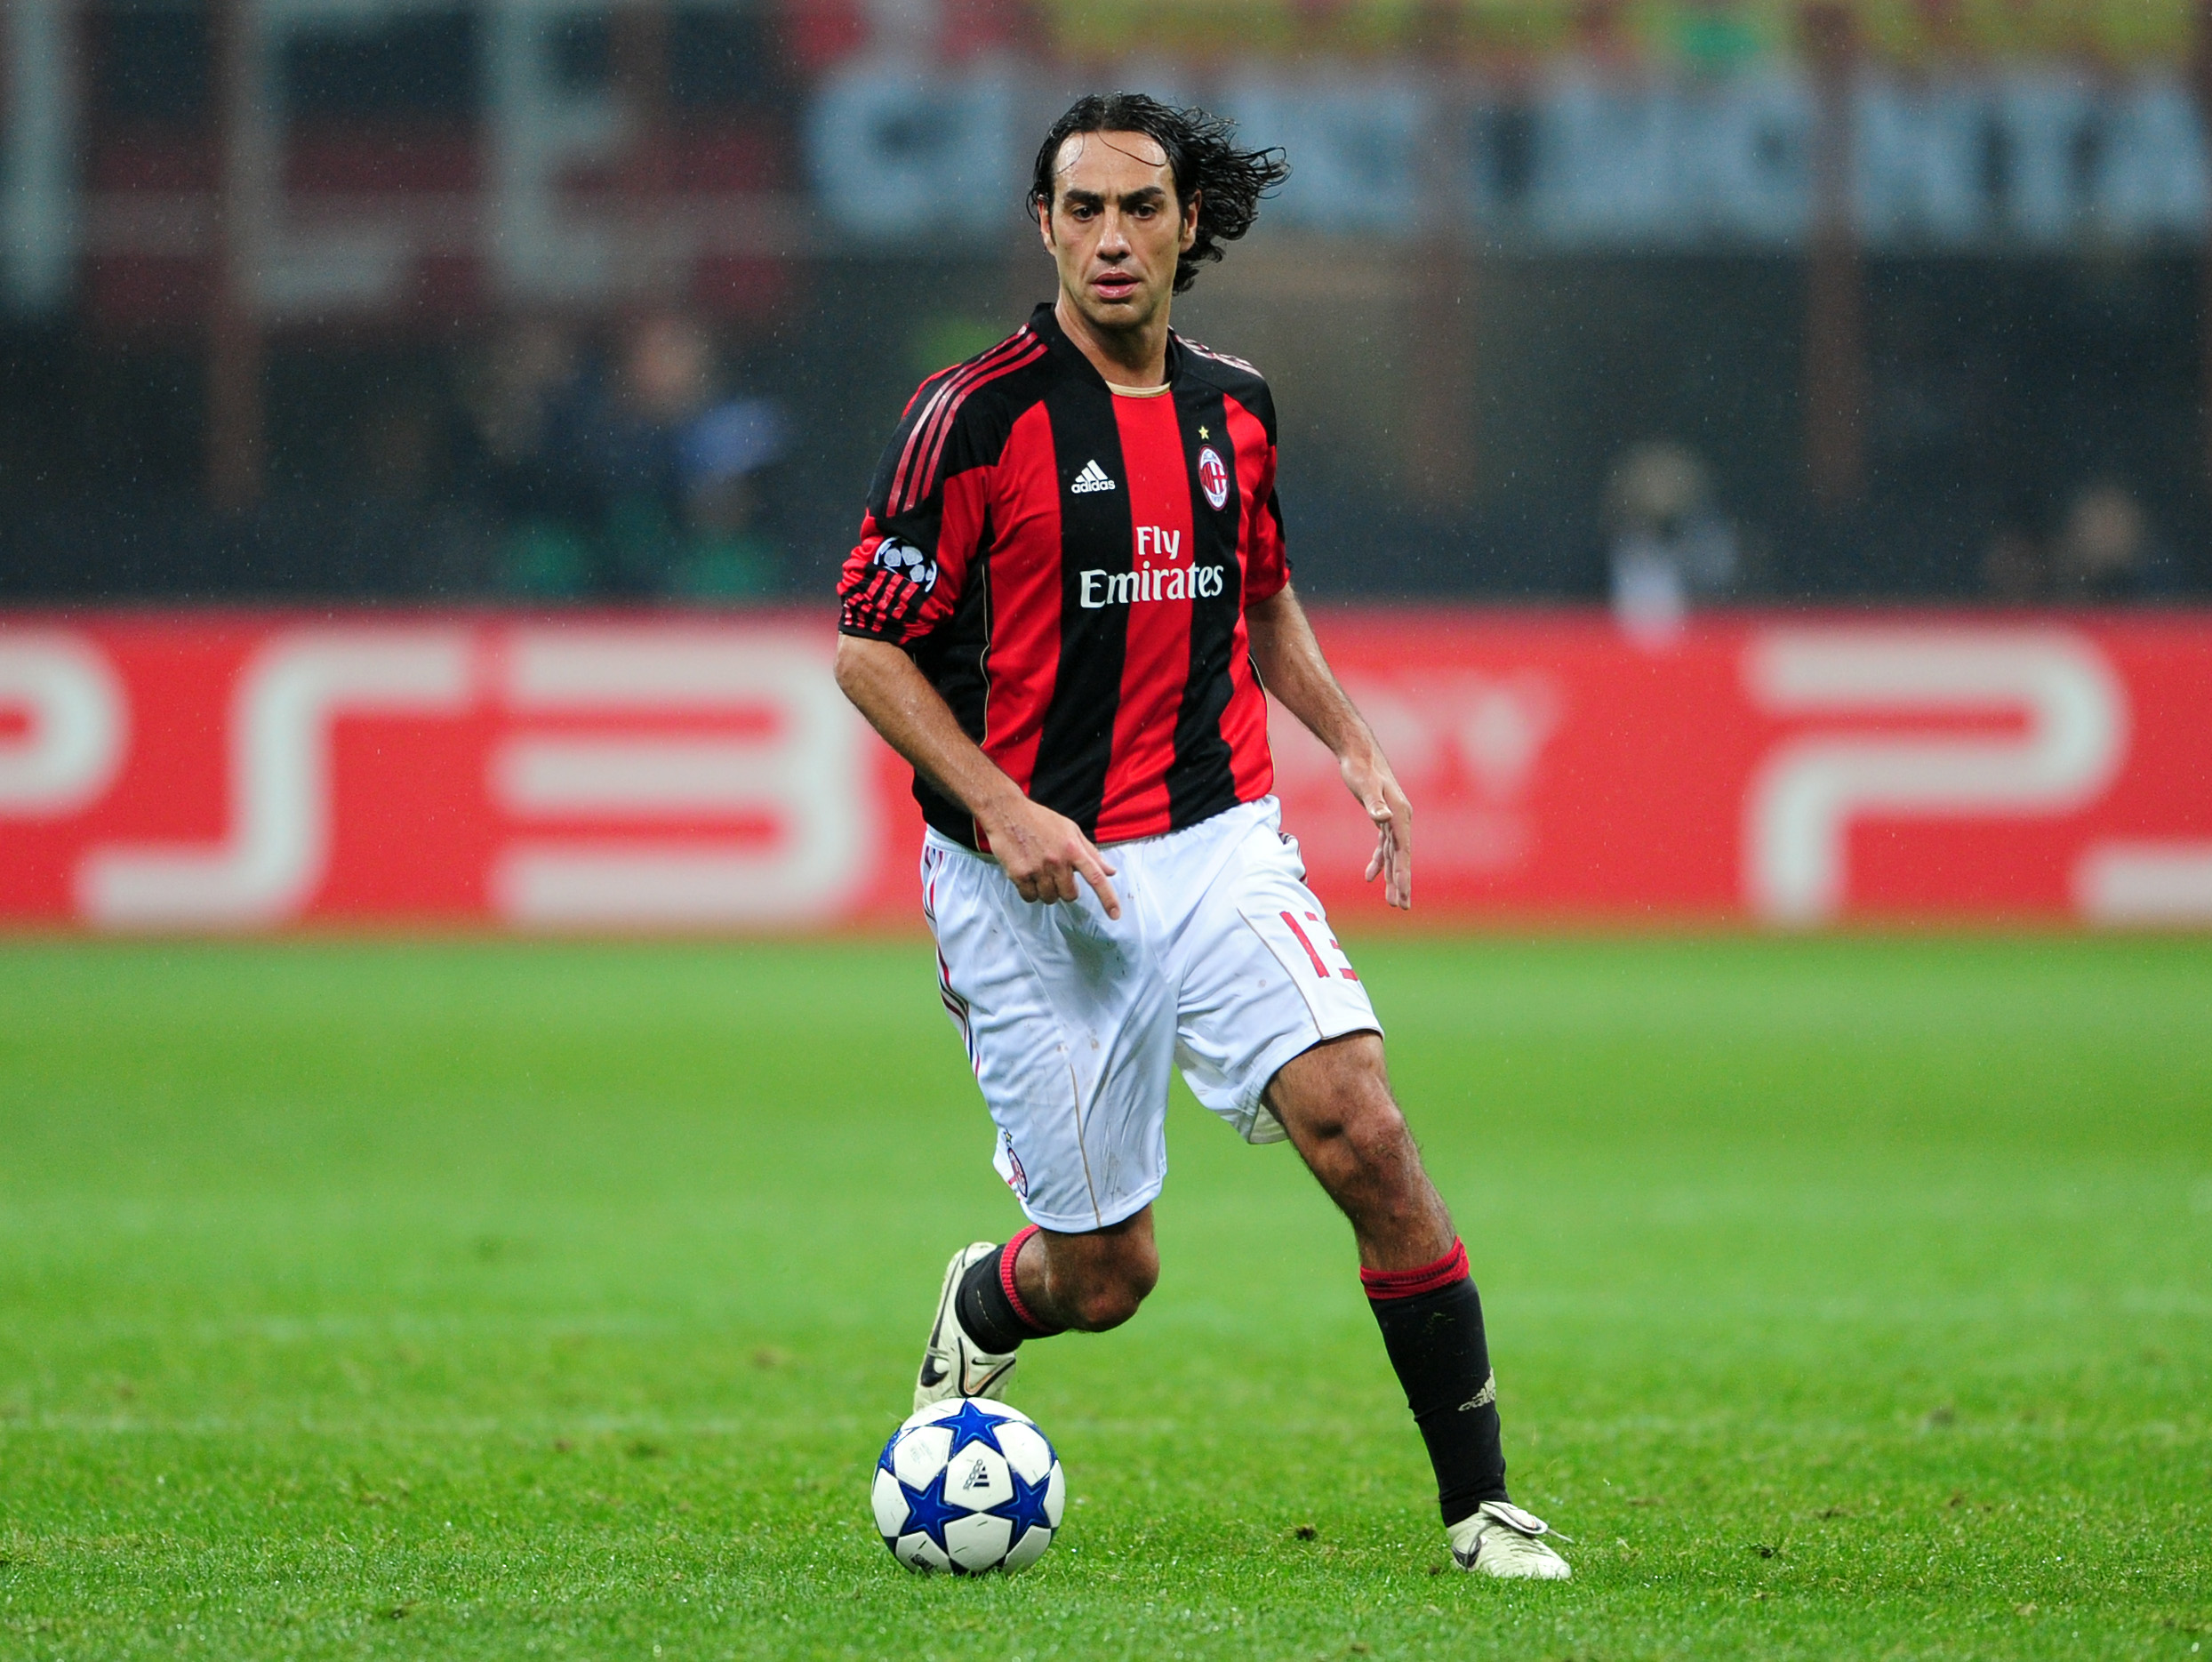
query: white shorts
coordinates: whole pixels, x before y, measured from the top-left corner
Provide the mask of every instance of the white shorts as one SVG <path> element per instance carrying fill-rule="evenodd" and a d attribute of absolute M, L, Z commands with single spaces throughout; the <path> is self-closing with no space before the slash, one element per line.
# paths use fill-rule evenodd
<path fill-rule="evenodd" d="M 1178 1065 L 1197 1099 L 1254 1144 L 1285 1136 L 1261 1098 L 1283 1064 L 1323 1040 L 1379 1026 L 1366 992 L 1309 889 L 1295 840 L 1280 831 L 1280 805 L 1271 797 L 1237 807 L 1178 832 L 1111 846 L 1106 852 L 1123 915 L 1113 921 L 1079 879 L 1079 900 L 1046 904 L 1022 901 L 998 863 L 931 831 L 921 856 L 926 911 L 937 941 L 942 998 L 966 1048 L 998 1134 L 993 1162 L 1035 1224 L 1074 1233 L 1115 1224 L 1152 1202 L 1164 1184 L 1169 1065 Z"/>

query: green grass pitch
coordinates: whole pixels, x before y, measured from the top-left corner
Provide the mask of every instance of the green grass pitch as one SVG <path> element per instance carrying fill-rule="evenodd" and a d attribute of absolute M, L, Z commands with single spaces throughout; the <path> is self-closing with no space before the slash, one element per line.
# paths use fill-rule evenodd
<path fill-rule="evenodd" d="M 1424 1461 L 1359 1293 L 1347 1233 L 1286 1147 L 1250 1150 L 1179 1095 L 1158 1295 L 1128 1329 L 1033 1347 L 1014 1391 L 1061 1448 L 1073 1497 L 1062 1538 L 1025 1578 L 923 1580 L 898 1570 L 868 1524 L 869 1465 L 899 1418 L 945 1255 L 1018 1220 L 988 1165 L 990 1134 L 918 942 L 731 946 L 389 943 L 0 947 L 0 1657 L 1711 1658 L 2203 1656 L 2212 1642 L 2212 942 L 2011 938 L 1394 940 L 1354 943 L 1391 1032 L 1395 1079 L 1468 1240 L 1489 1311 L 1517 1497 L 1575 1538 L 1571 1584 L 1503 1586 L 1447 1572 Z"/>

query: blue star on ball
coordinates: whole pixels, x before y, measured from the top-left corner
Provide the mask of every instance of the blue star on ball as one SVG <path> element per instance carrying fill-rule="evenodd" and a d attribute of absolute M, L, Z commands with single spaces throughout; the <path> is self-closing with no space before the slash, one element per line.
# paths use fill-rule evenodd
<path fill-rule="evenodd" d="M 926 1535 L 941 1552 L 950 1553 L 944 1532 L 947 1523 L 972 1514 L 966 1509 L 947 1502 L 943 1491 L 948 1473 L 941 1469 L 926 1487 L 918 1490 L 901 1481 L 901 1485 L 910 1513 L 902 1534 L 918 1531 Z"/>
<path fill-rule="evenodd" d="M 995 1436 L 1001 1420 L 984 1412 L 971 1400 L 964 1400 L 958 1412 L 934 1423 L 952 1432 L 952 1440 L 947 1457 L 948 1462 L 970 1444 L 978 1442 L 1003 1455 L 1005 1451 Z"/>
<path fill-rule="evenodd" d="M 1008 1469 L 1014 1492 L 1010 1499 L 989 1509 L 989 1514 L 1010 1520 L 1013 1527 L 1007 1550 L 1011 1551 L 1031 1529 L 1049 1530 L 1052 1526 L 1046 1509 L 1046 1497 L 1051 1479 L 1050 1470 L 1036 1483 L 1028 1483 L 1010 1464 Z"/>

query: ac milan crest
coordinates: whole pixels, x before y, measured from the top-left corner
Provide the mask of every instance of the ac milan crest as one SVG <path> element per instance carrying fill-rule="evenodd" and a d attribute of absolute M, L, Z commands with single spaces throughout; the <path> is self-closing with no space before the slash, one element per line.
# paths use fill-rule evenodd
<path fill-rule="evenodd" d="M 1208 502 L 1215 510 L 1222 509 L 1228 500 L 1230 484 L 1228 470 L 1222 460 L 1211 446 L 1202 448 L 1198 460 L 1198 470 L 1200 482 Z"/>

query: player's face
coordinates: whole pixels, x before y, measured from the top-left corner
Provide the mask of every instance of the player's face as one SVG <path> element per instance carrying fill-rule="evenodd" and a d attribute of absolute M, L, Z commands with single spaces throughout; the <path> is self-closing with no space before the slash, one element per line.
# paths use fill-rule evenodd
<path fill-rule="evenodd" d="M 1194 241 L 1198 202 L 1178 205 L 1169 159 L 1158 141 L 1140 132 L 1095 132 L 1071 135 L 1060 149 L 1052 208 L 1040 215 L 1042 237 L 1058 264 L 1062 288 L 1086 321 L 1104 330 L 1142 328 L 1160 316 L 1171 299 L 1177 257 Z"/>

